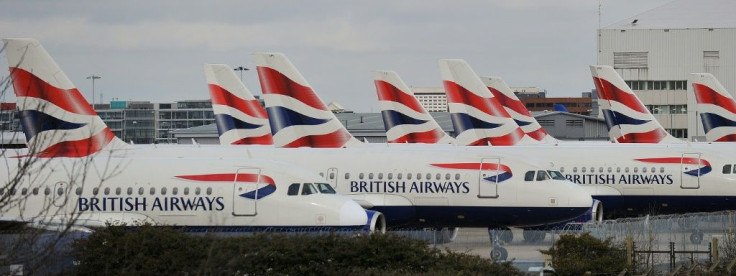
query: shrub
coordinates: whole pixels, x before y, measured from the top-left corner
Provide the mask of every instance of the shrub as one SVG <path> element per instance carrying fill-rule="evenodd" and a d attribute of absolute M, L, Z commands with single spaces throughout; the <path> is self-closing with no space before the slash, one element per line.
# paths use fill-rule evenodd
<path fill-rule="evenodd" d="M 625 251 L 622 247 L 614 245 L 610 239 L 600 240 L 592 236 L 588 233 L 584 233 L 579 235 L 561 235 L 552 248 L 541 251 L 543 254 L 552 256 L 553 260 L 553 266 L 558 274 L 563 275 L 583 275 L 587 270 L 595 274 L 616 274 L 623 270 L 626 266 L 626 258 Z"/>

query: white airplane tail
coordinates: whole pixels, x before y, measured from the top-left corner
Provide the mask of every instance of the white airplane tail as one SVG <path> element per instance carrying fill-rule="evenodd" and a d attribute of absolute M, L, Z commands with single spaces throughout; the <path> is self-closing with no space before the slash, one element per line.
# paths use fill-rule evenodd
<path fill-rule="evenodd" d="M 502 78 L 493 76 L 495 77 L 481 77 L 484 83 L 498 101 L 527 135 L 537 141 L 548 143 L 553 143 L 558 141 L 546 132 L 537 121 L 531 113 L 518 98 Z"/>
<path fill-rule="evenodd" d="M 32 155 L 43 158 L 58 157 L 83 157 L 91 155 L 103 150 L 121 149 L 128 146 L 115 136 L 56 63 L 36 39 L 3 39 L 6 54 L 21 120 L 22 128 Z"/>
<path fill-rule="evenodd" d="M 495 146 L 505 146 L 530 143 L 532 139 L 527 137 L 522 130 L 494 97 L 475 72 L 464 60 L 454 59 L 443 59 L 438 62 L 447 96 L 448 105 L 455 131 L 458 144 L 472 146 L 484 146 L 489 144 Z"/>
<path fill-rule="evenodd" d="M 444 132 L 439 125 L 432 117 L 422 106 L 405 83 L 400 78 L 396 72 L 392 71 L 373 71 L 373 76 L 387 137 L 389 143 L 422 143 L 433 144 L 437 143 L 446 144 L 453 143 L 454 139 Z"/>
<path fill-rule="evenodd" d="M 671 136 L 660 124 L 632 91 L 616 71 L 611 66 L 601 65 L 597 65 L 590 68 L 597 91 L 600 106 L 605 118 L 609 131 L 609 136 L 612 141 L 620 143 L 682 143 L 683 141 Z"/>
<path fill-rule="evenodd" d="M 253 95 L 238 78 L 229 65 L 219 64 L 205 64 L 204 69 L 208 85 L 221 145 L 272 145 L 273 141 L 266 112 Z"/>
<path fill-rule="evenodd" d="M 712 74 L 706 73 L 696 73 L 691 75 L 691 81 L 697 103 L 696 107 L 702 121 L 707 141 L 712 142 L 731 142 L 736 141 L 736 102 L 730 94 Z"/>

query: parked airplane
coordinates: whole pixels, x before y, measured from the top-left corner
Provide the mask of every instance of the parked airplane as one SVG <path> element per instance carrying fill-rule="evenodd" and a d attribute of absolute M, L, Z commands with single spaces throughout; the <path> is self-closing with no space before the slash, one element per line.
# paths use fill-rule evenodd
<path fill-rule="evenodd" d="M 235 145 L 239 144 L 254 145 L 273 145 L 273 142 L 266 112 L 254 96 L 237 77 L 231 67 L 223 64 L 205 64 L 204 69 L 209 88 L 211 101 L 220 140 L 222 145 Z"/>
<path fill-rule="evenodd" d="M 678 139 L 667 133 L 664 129 L 628 86 L 616 71 L 611 66 L 601 65 L 597 65 L 590 68 L 597 91 L 600 106 L 605 118 L 609 131 L 609 136 L 613 142 L 622 143 L 683 143 L 683 141 Z"/>
<path fill-rule="evenodd" d="M 424 108 L 415 97 L 411 90 L 400 78 L 396 72 L 392 71 L 373 71 L 373 76 L 383 120 L 386 131 L 387 139 L 389 143 L 415 143 L 438 144 L 450 144 L 454 143 L 454 139 L 444 132 L 439 125 Z"/>
<path fill-rule="evenodd" d="M 696 73 L 691 75 L 690 80 L 692 84 L 695 98 L 697 103 L 696 108 L 697 112 L 700 116 L 706 136 L 707 142 L 731 142 L 736 141 L 736 102 L 731 95 L 712 74 L 706 73 Z"/>
<path fill-rule="evenodd" d="M 148 222 L 158 225 L 185 226 L 189 229 L 209 229 L 230 231 L 309 230 L 371 229 L 381 231 L 385 226 L 382 213 L 366 211 L 353 201 L 339 195 L 313 172 L 287 163 L 236 156 L 211 158 L 193 153 L 187 158 L 182 157 L 181 148 L 133 148 L 116 138 L 41 45 L 34 39 L 4 39 L 4 46 L 23 127 L 29 146 L 27 150 L 5 151 L 0 175 L 7 175 L 0 189 L 0 221 L 22 223 L 41 228 L 87 230 L 110 222 L 132 224 Z"/>
<path fill-rule="evenodd" d="M 489 90 L 498 101 L 506 110 L 513 119 L 529 137 L 541 142 L 550 143 L 559 142 L 544 130 L 531 113 L 518 98 L 502 78 L 498 77 L 481 77 L 483 83 L 487 86 Z"/>

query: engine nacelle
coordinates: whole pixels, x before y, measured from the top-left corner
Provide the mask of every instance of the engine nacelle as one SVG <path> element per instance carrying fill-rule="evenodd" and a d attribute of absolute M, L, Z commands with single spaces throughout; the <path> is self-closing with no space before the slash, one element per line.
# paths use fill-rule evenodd
<path fill-rule="evenodd" d="M 366 210 L 367 218 L 368 216 L 367 222 L 364 228 L 365 231 L 369 231 L 371 233 L 385 233 L 386 229 L 386 223 L 385 216 L 380 212 L 372 210 Z"/>
<path fill-rule="evenodd" d="M 577 219 L 575 219 L 575 221 L 582 222 L 601 222 L 603 219 L 603 205 L 601 201 L 594 199 L 591 208 L 584 215 Z"/>

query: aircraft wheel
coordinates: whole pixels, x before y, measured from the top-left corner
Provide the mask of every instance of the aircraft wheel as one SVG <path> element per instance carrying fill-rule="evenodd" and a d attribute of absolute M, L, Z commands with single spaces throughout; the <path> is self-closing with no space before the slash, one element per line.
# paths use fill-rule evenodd
<path fill-rule="evenodd" d="M 531 243 L 535 243 L 544 240 L 546 233 L 542 231 L 534 230 L 526 230 L 526 228 L 523 232 L 523 236 L 525 241 Z"/>
<path fill-rule="evenodd" d="M 703 238 L 703 233 L 699 232 L 695 232 L 690 235 L 690 239 L 691 243 L 695 244 L 699 244 L 702 242 Z"/>
<path fill-rule="evenodd" d="M 513 240 L 514 236 L 512 231 L 508 228 L 502 228 L 504 229 L 497 230 L 498 237 L 501 242 L 505 244 L 511 243 Z"/>
<path fill-rule="evenodd" d="M 500 246 L 494 246 L 491 251 L 490 254 L 491 259 L 495 261 L 505 261 L 508 257 L 508 253 L 506 249 Z"/>

